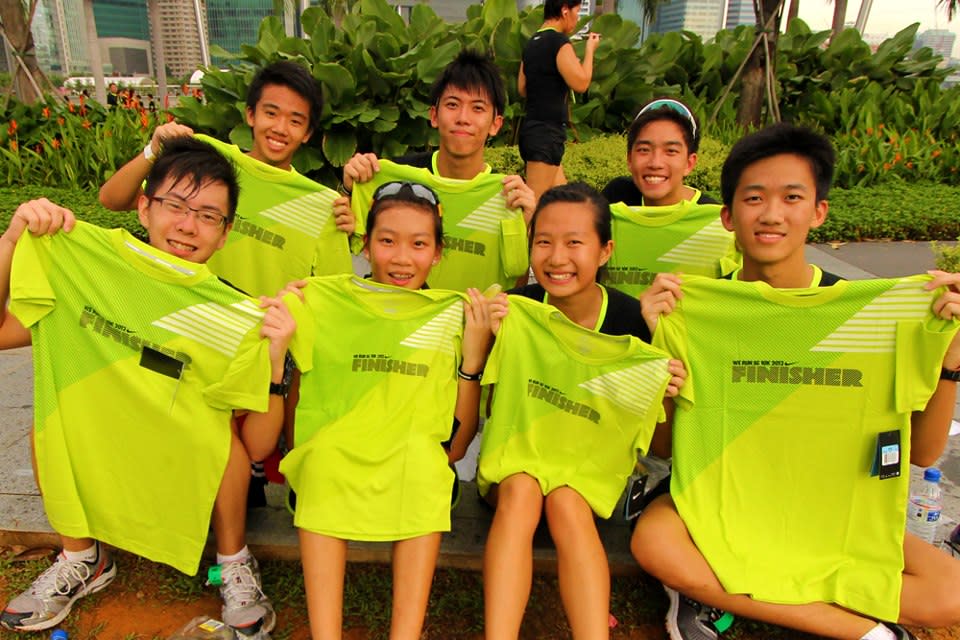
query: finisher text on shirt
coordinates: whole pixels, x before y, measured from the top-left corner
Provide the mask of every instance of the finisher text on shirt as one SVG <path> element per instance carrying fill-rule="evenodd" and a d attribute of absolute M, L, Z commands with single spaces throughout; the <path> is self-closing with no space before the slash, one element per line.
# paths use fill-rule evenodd
<path fill-rule="evenodd" d="M 353 372 L 381 372 L 426 377 L 429 371 L 429 365 L 421 363 L 403 361 L 391 358 L 385 355 L 375 354 L 355 354 L 353 359 L 352 368 Z"/>
<path fill-rule="evenodd" d="M 601 416 L 596 410 L 585 404 L 575 402 L 566 398 L 564 393 L 541 382 L 529 378 L 528 383 L 528 395 L 534 398 L 539 398 L 551 404 L 568 413 L 586 418 L 594 423 L 599 423 Z"/>
<path fill-rule="evenodd" d="M 734 361 L 731 371 L 731 381 L 735 383 L 764 383 L 862 387 L 863 371 L 856 369 L 792 366 L 796 363 L 788 363 L 775 361 L 762 364 L 751 363 L 744 361 Z"/>

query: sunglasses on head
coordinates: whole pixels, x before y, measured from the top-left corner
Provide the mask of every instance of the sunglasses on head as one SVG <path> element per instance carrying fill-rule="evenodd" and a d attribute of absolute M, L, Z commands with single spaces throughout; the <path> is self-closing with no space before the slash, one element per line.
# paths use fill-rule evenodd
<path fill-rule="evenodd" d="M 696 121 L 692 113 L 686 105 L 674 99 L 665 98 L 652 101 L 641 109 L 635 118 L 635 120 L 645 113 L 656 109 L 667 108 L 683 116 L 690 124 L 692 136 L 695 140 L 697 133 L 697 126 Z"/>
<path fill-rule="evenodd" d="M 373 195 L 373 202 L 383 199 L 400 198 L 405 190 L 414 198 L 425 201 L 433 207 L 440 209 L 440 202 L 438 197 L 434 191 L 428 187 L 418 183 L 403 181 L 393 181 L 384 184 L 377 188 Z"/>

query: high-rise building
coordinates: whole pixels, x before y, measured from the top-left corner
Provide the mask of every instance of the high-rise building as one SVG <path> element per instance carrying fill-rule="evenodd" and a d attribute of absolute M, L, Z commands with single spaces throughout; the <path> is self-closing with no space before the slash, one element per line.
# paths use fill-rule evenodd
<path fill-rule="evenodd" d="M 729 29 L 734 29 L 738 26 L 743 25 L 756 25 L 756 14 L 752 0 L 729 0 L 727 6 L 727 10 L 724 28 Z"/>
<path fill-rule="evenodd" d="M 257 42 L 259 27 L 263 18 L 273 13 L 273 0 L 206 0 L 206 13 L 210 45 L 217 45 L 232 53 L 239 53 L 242 44 L 253 44 Z"/>
<path fill-rule="evenodd" d="M 951 59 L 956 37 L 956 33 L 952 31 L 944 29 L 928 29 L 917 36 L 915 43 L 916 48 L 924 47 L 928 47 L 932 49 L 934 53 L 941 56 L 946 60 Z"/>
<path fill-rule="evenodd" d="M 94 0 L 93 9 L 101 57 L 105 71 L 125 76 L 142 75 L 152 75 L 151 44 L 146 0 Z"/>
<path fill-rule="evenodd" d="M 41 0 L 37 6 L 32 28 L 39 63 L 42 68 L 67 75 L 90 72 L 90 68 L 82 0 Z"/>
<path fill-rule="evenodd" d="M 669 0 L 659 6 L 657 10 L 657 15 L 652 31 L 659 33 L 684 30 L 694 32 L 701 36 L 705 41 L 712 38 L 724 25 L 725 0 Z"/>
<path fill-rule="evenodd" d="M 202 0 L 157 0 L 159 17 L 160 34 L 152 33 L 154 46 L 162 46 L 163 57 L 168 76 L 172 79 L 188 77 L 197 69 L 203 65 L 202 45 L 206 37 L 206 9 Z M 198 29 L 198 18 L 204 24 Z M 201 33 L 205 36 L 201 40 Z"/>

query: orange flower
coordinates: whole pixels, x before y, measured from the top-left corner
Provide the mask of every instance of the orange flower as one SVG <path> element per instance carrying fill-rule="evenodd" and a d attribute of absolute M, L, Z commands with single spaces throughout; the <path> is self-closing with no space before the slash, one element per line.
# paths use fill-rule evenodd
<path fill-rule="evenodd" d="M 145 130 L 149 128 L 149 120 L 147 115 L 145 111 L 141 111 L 140 116 L 140 122 L 143 129 Z"/>
<path fill-rule="evenodd" d="M 15 152 L 18 150 L 18 144 L 17 140 L 10 140 L 9 145 L 11 150 Z"/>
<path fill-rule="evenodd" d="M 889 163 L 885 163 L 883 164 L 883 168 L 885 171 L 889 171 L 892 167 L 893 166 Z"/>
<path fill-rule="evenodd" d="M 881 123 L 878 126 L 879 131 L 884 129 L 884 125 L 885 124 Z"/>
<path fill-rule="evenodd" d="M 57 119 L 57 123 L 59 126 L 63 126 L 65 123 L 65 119 L 62 117 L 58 117 Z"/>
<path fill-rule="evenodd" d="M 79 100 L 82 107 L 85 103 L 86 97 L 84 93 L 82 93 L 79 96 Z"/>
<path fill-rule="evenodd" d="M 58 149 L 61 147 L 61 143 L 59 139 L 55 138 L 51 140 L 51 144 L 54 149 Z"/>
<path fill-rule="evenodd" d="M 899 152 L 895 154 L 893 162 L 895 164 L 900 161 L 902 160 L 902 156 Z"/>
<path fill-rule="evenodd" d="M 42 116 L 45 120 L 46 119 L 50 117 L 50 111 L 49 107 L 44 107 L 42 110 Z"/>
<path fill-rule="evenodd" d="M 68 105 L 68 109 L 70 113 L 75 113 L 75 108 L 72 102 L 69 102 Z"/>
<path fill-rule="evenodd" d="M 85 105 L 81 104 L 80 108 L 79 113 L 81 116 L 85 116 L 87 111 Z"/>
<path fill-rule="evenodd" d="M 91 129 L 92 124 L 89 120 L 85 119 L 81 123 L 84 129 Z"/>
<path fill-rule="evenodd" d="M 7 133 L 11 137 L 15 135 L 18 128 L 17 123 L 15 119 L 11 119 L 11 120 L 8 126 Z"/>
<path fill-rule="evenodd" d="M 935 158 L 939 157 L 941 154 L 941 150 L 939 149 L 935 149 L 932 153 L 932 157 Z"/>
<path fill-rule="evenodd" d="M 909 161 L 904 165 L 909 169 L 913 169 L 914 165 L 913 162 L 909 162 Z"/>
<path fill-rule="evenodd" d="M 868 136 L 872 136 L 874 132 L 873 128 L 871 127 L 867 127 L 866 132 Z"/>

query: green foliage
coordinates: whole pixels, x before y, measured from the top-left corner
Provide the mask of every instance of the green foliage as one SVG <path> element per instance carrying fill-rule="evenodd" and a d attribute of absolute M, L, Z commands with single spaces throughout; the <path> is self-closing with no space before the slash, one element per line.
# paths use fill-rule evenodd
<path fill-rule="evenodd" d="M 855 241 L 870 239 L 913 240 L 952 240 L 960 236 L 960 215 L 955 207 L 960 195 L 960 187 L 928 183 L 913 184 L 905 182 L 896 182 L 876 186 L 872 188 L 835 189 L 830 192 L 830 209 L 826 222 L 819 228 L 811 231 L 810 242 Z"/>
<path fill-rule="evenodd" d="M 42 186 L 37 184 L 12 187 L 0 187 L 0 230 L 6 229 L 13 213 L 19 204 L 28 200 L 44 197 L 73 211 L 77 218 L 107 228 L 121 227 L 144 239 L 144 231 L 136 215 L 132 212 L 115 212 L 106 210 L 99 203 L 96 191 L 65 187 Z"/>
<path fill-rule="evenodd" d="M 941 270 L 953 273 L 960 271 L 960 245 L 955 243 L 943 244 L 934 241 L 931 248 L 933 252 L 935 261 L 936 267 Z"/>
<path fill-rule="evenodd" d="M 75 185 L 85 188 L 98 188 L 118 168 L 143 148 L 155 127 L 165 120 L 165 115 L 122 109 L 109 109 L 92 101 L 81 102 L 78 106 L 48 95 L 44 100 L 33 105 L 10 101 L 5 111 L 0 111 L 0 178 L 7 184 L 34 185 Z"/>

